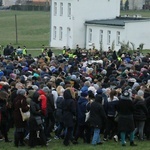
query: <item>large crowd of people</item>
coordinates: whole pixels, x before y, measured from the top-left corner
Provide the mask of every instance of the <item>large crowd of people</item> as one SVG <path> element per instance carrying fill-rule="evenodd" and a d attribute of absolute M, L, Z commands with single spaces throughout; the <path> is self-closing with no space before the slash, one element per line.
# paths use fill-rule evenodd
<path fill-rule="evenodd" d="M 95 50 L 94 48 L 89 50 L 82 50 L 78 44 L 76 50 L 66 49 L 65 45 L 61 55 L 55 56 L 53 50 L 43 47 L 40 56 L 33 57 L 25 47 L 22 50 L 20 46 L 15 50 L 12 45 L 8 45 L 4 49 L 0 57 L 0 140 L 4 140 L 6 142 L 13 142 L 8 136 L 9 128 L 14 128 L 14 137 L 13 141 L 15 147 L 26 146 L 34 147 L 38 145 L 45 146 L 53 139 L 59 142 L 63 140 L 63 144 L 68 147 L 71 143 L 78 144 L 80 138 L 85 143 L 95 145 L 108 144 L 110 140 L 120 141 L 122 146 L 126 146 L 126 141 L 130 140 L 130 146 L 137 146 L 134 139 L 141 141 L 150 140 L 150 54 L 142 55 L 138 50 L 131 54 L 120 50 L 117 52 L 110 49 L 104 52 Z M 23 120 L 21 113 L 21 109 L 23 113 L 30 111 L 30 116 L 28 120 Z"/>

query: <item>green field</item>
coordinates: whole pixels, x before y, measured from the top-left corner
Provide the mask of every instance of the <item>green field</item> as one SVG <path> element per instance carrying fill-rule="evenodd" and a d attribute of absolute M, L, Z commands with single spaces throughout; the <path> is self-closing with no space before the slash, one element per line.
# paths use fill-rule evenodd
<path fill-rule="evenodd" d="M 63 140 L 54 140 L 52 137 L 52 140 L 47 147 L 44 147 L 38 146 L 34 148 L 31 149 L 34 150 L 101 150 L 99 149 L 106 150 L 142 150 L 140 149 L 146 150 L 150 150 L 150 141 L 146 141 L 140 142 L 136 140 L 135 141 L 138 145 L 137 147 L 133 147 L 129 146 L 130 143 L 127 139 L 127 142 L 126 147 L 122 147 L 120 142 L 114 142 L 113 140 L 107 141 L 109 142 L 104 142 L 104 144 L 102 145 L 93 146 L 90 144 L 84 144 L 82 140 L 80 139 L 79 138 L 79 143 L 80 144 L 76 145 L 71 144 L 71 145 L 67 147 L 63 145 Z M 15 148 L 13 142 L 11 143 L 5 143 L 4 141 L 0 141 L 0 150 L 17 150 L 26 150 L 30 148 L 27 146 L 23 147 Z M 9 135 L 10 139 L 14 140 L 13 139 L 13 132 L 12 128 Z"/>
<path fill-rule="evenodd" d="M 21 46 L 21 47 L 25 45 L 27 48 L 28 49 L 37 49 L 29 52 L 34 55 L 38 55 L 41 53 L 41 49 L 42 45 L 49 46 L 50 28 L 50 12 L 34 11 L 12 11 L 6 10 L 8 11 L 0 11 L 0 45 L 6 46 L 6 45 L 10 43 L 15 46 L 13 47 Z M 150 17 L 150 11 L 146 10 L 147 11 L 122 11 L 121 14 L 122 16 L 126 14 L 130 15 L 128 16 L 132 16 L 135 14 L 141 14 L 143 18 L 144 17 Z M 18 43 L 16 43 L 16 37 L 15 14 L 17 18 L 17 31 Z M 57 54 L 61 52 L 59 51 L 54 51 L 58 53 Z"/>
<path fill-rule="evenodd" d="M 47 46 L 49 43 L 50 29 L 49 31 L 50 23 L 50 14 L 49 12 L 33 11 L 27 12 L 29 11 L 0 11 L 0 43 L 1 45 L 5 45 L 11 43 L 15 46 L 21 45 L 20 46 L 26 45 L 29 48 L 40 48 L 43 44 Z M 17 16 L 18 42 L 17 44 L 16 42 L 16 36 L 15 19 L 15 15 Z"/>

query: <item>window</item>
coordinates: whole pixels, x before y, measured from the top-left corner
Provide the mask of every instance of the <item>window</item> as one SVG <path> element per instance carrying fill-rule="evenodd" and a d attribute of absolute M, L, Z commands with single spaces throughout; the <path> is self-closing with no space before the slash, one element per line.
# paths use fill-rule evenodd
<path fill-rule="evenodd" d="M 103 30 L 100 30 L 99 41 L 101 44 L 103 41 Z"/>
<path fill-rule="evenodd" d="M 116 45 L 120 45 L 120 33 L 121 32 L 117 31 L 116 40 Z"/>
<path fill-rule="evenodd" d="M 92 29 L 89 29 L 89 43 L 93 42 L 92 41 Z"/>
<path fill-rule="evenodd" d="M 54 16 L 58 15 L 57 14 L 57 4 L 58 3 L 54 2 Z"/>
<path fill-rule="evenodd" d="M 68 17 L 71 17 L 71 3 L 68 3 Z"/>
<path fill-rule="evenodd" d="M 53 29 L 53 38 L 55 41 L 56 37 L 56 26 L 54 26 Z"/>
<path fill-rule="evenodd" d="M 59 40 L 62 40 L 63 32 L 63 30 L 61 26 L 59 29 Z"/>
<path fill-rule="evenodd" d="M 107 31 L 107 44 L 110 45 L 111 41 L 111 31 Z"/>
<path fill-rule="evenodd" d="M 63 16 L 63 3 L 60 3 L 60 16 Z"/>

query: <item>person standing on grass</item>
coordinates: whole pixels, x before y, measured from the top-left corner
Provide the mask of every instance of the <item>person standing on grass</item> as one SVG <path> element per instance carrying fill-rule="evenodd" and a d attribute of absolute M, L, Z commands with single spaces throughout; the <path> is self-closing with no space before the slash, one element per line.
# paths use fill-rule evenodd
<path fill-rule="evenodd" d="M 23 142 L 25 134 L 25 129 L 27 126 L 27 122 L 22 120 L 21 111 L 20 113 L 20 108 L 21 108 L 23 112 L 27 112 L 29 110 L 29 106 L 27 105 L 26 96 L 27 93 L 25 89 L 18 89 L 17 92 L 17 96 L 14 101 L 14 122 L 15 126 L 14 143 L 16 147 L 20 146 L 24 146 L 24 140 Z"/>
<path fill-rule="evenodd" d="M 9 131 L 8 126 L 9 126 L 8 123 L 9 119 L 8 121 L 8 114 L 9 116 L 8 111 L 8 101 L 7 103 L 8 97 L 8 93 L 2 90 L 0 90 L 0 132 L 2 133 L 1 140 L 3 136 L 5 140 L 5 142 L 10 142 L 12 141 L 8 139 L 8 129 Z"/>
<path fill-rule="evenodd" d="M 75 101 L 74 101 L 72 96 L 71 91 L 70 89 L 66 89 L 64 92 L 63 97 L 64 95 L 64 99 L 62 103 L 63 108 L 62 112 L 63 116 L 62 115 L 64 125 L 66 129 L 66 131 L 63 143 L 66 147 L 67 146 L 69 145 L 71 140 L 72 140 L 72 136 L 74 123 L 74 117 L 76 114 L 76 110 Z"/>
<path fill-rule="evenodd" d="M 144 140 L 144 130 L 145 122 L 147 118 L 148 112 L 148 110 L 145 103 L 144 98 L 143 100 L 141 96 L 139 96 L 141 92 L 142 93 L 143 93 L 144 96 L 144 93 L 141 89 L 140 91 L 139 89 L 138 94 L 135 98 L 134 103 L 134 114 L 133 114 L 135 122 L 136 127 L 134 131 L 134 134 L 138 133 L 139 135 L 139 140 L 142 141 Z"/>
<path fill-rule="evenodd" d="M 89 120 L 90 124 L 94 131 L 93 135 L 92 142 L 91 144 L 95 146 L 96 145 L 103 144 L 103 143 L 100 138 L 100 133 L 101 129 L 105 126 L 106 122 L 106 115 L 104 109 L 102 105 L 102 98 L 98 93 L 95 98 L 95 101 L 91 103 L 90 112 L 90 118 Z"/>
<path fill-rule="evenodd" d="M 116 135 L 117 133 L 117 124 L 115 120 L 115 119 L 117 112 L 117 107 L 119 100 L 117 95 L 117 91 L 115 90 L 111 90 L 108 100 L 107 107 L 107 122 L 106 129 L 104 134 L 104 138 L 105 140 L 112 139 L 112 137 Z"/>
<path fill-rule="evenodd" d="M 85 123 L 85 118 L 86 108 L 89 101 L 88 98 L 88 91 L 82 91 L 77 103 L 77 125 L 78 123 L 77 128 L 76 134 L 74 139 L 73 144 L 78 144 L 77 140 L 78 140 L 79 137 L 83 138 L 83 142 L 85 143 L 89 143 L 90 141 L 90 136 L 91 136 L 90 132 L 90 128 L 86 122 Z"/>
<path fill-rule="evenodd" d="M 138 145 L 134 143 L 134 129 L 135 129 L 133 116 L 134 108 L 133 103 L 131 98 L 131 94 L 126 90 L 125 90 L 120 97 L 120 99 L 118 103 L 118 108 L 117 108 L 119 116 L 118 121 L 118 128 L 119 134 L 120 132 L 122 146 L 126 146 L 125 138 L 127 133 L 131 134 L 130 135 L 130 146 L 136 146 Z"/>

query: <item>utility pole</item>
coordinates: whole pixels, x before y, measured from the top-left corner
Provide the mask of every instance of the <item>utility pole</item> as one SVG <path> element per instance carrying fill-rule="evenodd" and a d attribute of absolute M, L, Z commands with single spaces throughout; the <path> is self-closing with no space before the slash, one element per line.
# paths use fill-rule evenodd
<path fill-rule="evenodd" d="M 15 25 L 16 37 L 16 44 L 18 44 L 18 35 L 17 22 L 17 15 L 15 13 Z"/>

